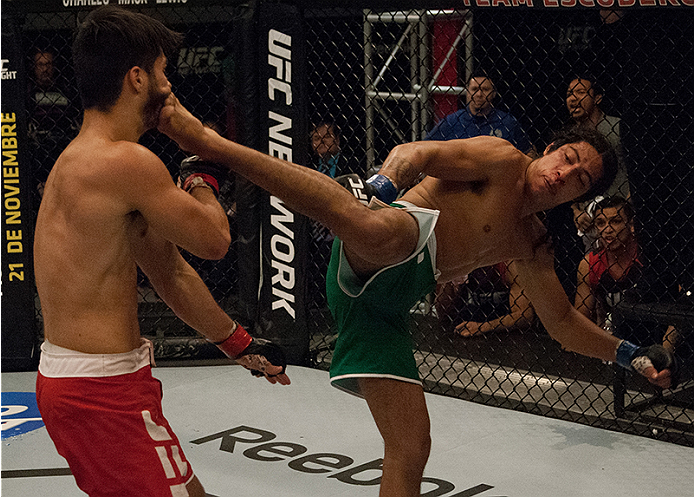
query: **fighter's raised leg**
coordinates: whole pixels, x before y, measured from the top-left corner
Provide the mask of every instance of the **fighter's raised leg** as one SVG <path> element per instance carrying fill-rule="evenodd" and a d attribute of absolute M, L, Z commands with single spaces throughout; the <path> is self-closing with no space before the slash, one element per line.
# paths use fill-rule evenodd
<path fill-rule="evenodd" d="M 205 160 L 225 165 L 282 200 L 290 208 L 327 226 L 344 242 L 350 261 L 354 261 L 354 270 L 359 273 L 368 273 L 381 267 L 399 262 L 409 256 L 415 247 L 418 234 L 416 222 L 409 214 L 396 209 L 370 210 L 342 186 L 329 177 L 314 170 L 265 154 L 223 138 L 211 129 L 204 126 L 171 94 L 161 113 L 158 128 L 179 144 L 182 149 L 196 154 Z"/>

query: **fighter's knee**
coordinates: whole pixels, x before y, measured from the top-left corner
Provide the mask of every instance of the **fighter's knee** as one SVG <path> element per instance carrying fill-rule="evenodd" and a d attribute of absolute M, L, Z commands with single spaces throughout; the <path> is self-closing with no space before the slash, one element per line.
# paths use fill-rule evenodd
<path fill-rule="evenodd" d="M 394 209 L 382 209 L 362 217 L 352 243 L 345 241 L 349 245 L 361 245 L 363 251 L 373 259 L 387 263 L 394 263 L 407 257 L 414 250 L 418 236 L 418 227 L 416 221 L 407 213 Z"/>

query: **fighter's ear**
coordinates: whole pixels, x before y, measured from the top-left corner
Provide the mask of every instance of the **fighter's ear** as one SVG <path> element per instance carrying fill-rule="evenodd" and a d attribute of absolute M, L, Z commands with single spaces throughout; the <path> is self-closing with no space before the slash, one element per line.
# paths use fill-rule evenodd
<path fill-rule="evenodd" d="M 550 151 L 550 150 L 554 144 L 554 142 L 551 142 L 546 148 L 543 153 L 543 155 L 547 155 Z"/>
<path fill-rule="evenodd" d="M 133 66 L 126 74 L 125 78 L 125 82 L 131 86 L 134 90 L 139 93 L 143 87 L 145 83 L 145 76 L 144 71 L 141 67 L 137 66 Z"/>

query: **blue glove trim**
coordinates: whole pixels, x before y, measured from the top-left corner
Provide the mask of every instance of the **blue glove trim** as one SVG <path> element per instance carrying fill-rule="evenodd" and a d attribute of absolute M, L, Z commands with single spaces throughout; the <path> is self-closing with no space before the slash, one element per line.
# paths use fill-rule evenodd
<path fill-rule="evenodd" d="M 375 188 L 377 198 L 387 204 L 389 204 L 396 200 L 398 192 L 392 181 L 387 177 L 380 174 L 375 174 L 365 182 Z"/>
<path fill-rule="evenodd" d="M 637 352 L 639 347 L 625 340 L 622 340 L 617 349 L 616 354 L 616 363 L 625 368 L 629 370 L 632 370 L 631 362 Z"/>

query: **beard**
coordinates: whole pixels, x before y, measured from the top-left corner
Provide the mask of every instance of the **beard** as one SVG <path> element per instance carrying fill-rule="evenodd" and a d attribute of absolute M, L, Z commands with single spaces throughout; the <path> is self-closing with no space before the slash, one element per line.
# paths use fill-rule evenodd
<path fill-rule="evenodd" d="M 158 92 L 156 87 L 150 83 L 147 102 L 145 104 L 143 111 L 143 119 L 145 127 L 147 130 L 156 128 L 158 125 L 160 113 L 170 93 L 170 90 L 164 93 Z"/>

